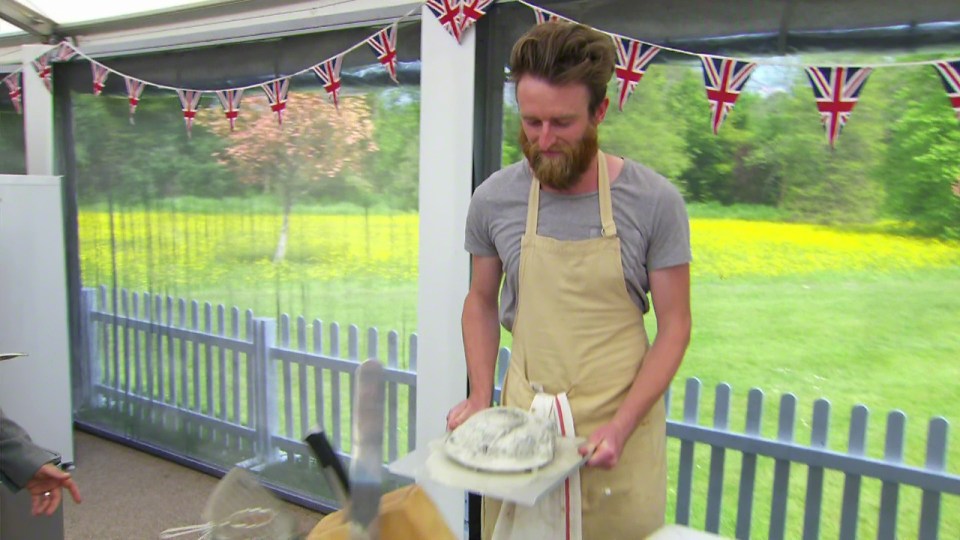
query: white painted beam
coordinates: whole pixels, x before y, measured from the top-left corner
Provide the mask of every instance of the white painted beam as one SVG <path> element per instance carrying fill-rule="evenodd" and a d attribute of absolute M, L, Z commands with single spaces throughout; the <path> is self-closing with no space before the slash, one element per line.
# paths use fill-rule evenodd
<path fill-rule="evenodd" d="M 460 45 L 443 29 L 425 6 L 422 13 L 420 154 L 419 290 L 418 294 L 417 445 L 423 445 L 445 434 L 447 411 L 466 396 L 466 373 L 460 324 L 462 303 L 469 286 L 469 257 L 464 248 L 464 224 L 471 194 L 475 46 L 474 31 L 469 31 Z M 433 485 L 424 485 L 458 537 L 464 532 L 464 492 Z"/>
<path fill-rule="evenodd" d="M 22 89 L 24 132 L 27 175 L 54 175 L 54 144 L 53 101 L 51 92 L 47 89 L 42 80 L 30 63 L 50 49 L 51 45 L 25 45 L 21 47 L 22 61 Z"/>

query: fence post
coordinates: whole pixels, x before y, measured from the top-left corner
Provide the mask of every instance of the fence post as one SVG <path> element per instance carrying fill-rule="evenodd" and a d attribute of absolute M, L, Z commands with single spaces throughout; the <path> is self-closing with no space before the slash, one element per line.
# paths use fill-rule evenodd
<path fill-rule="evenodd" d="M 408 401 L 408 451 L 412 452 L 416 447 L 416 443 L 417 421 L 416 416 L 417 388 L 416 378 L 409 388 Z M 412 333 L 409 337 L 409 344 L 408 349 L 409 353 L 408 364 L 410 371 L 416 372 L 418 368 L 418 334 Z"/>
<path fill-rule="evenodd" d="M 941 416 L 930 420 L 928 431 L 927 446 L 925 469 L 942 474 L 946 471 L 947 442 L 948 422 Z M 939 530 L 941 507 L 941 492 L 924 490 L 922 497 L 922 503 L 920 515 L 919 540 L 936 540 L 939 535 Z"/>
<path fill-rule="evenodd" d="M 898 507 L 900 486 L 898 482 L 887 480 L 882 481 L 877 540 L 894 540 L 897 536 Z M 888 416 L 883 460 L 888 463 L 900 464 L 903 460 L 904 451 L 906 415 L 900 411 L 892 411 Z"/>
<path fill-rule="evenodd" d="M 81 366 L 80 372 L 84 378 L 80 382 L 80 392 L 79 399 L 81 403 L 90 406 L 94 406 L 95 396 L 94 386 L 99 382 L 100 375 L 98 342 L 97 337 L 96 324 L 92 316 L 97 307 L 96 288 L 82 288 L 80 302 L 80 319 L 82 343 Z"/>
<path fill-rule="evenodd" d="M 256 429 L 257 433 L 257 455 L 262 466 L 270 462 L 273 456 L 272 436 L 278 432 L 278 408 L 277 383 L 275 371 L 272 367 L 270 356 L 270 351 L 274 348 L 276 331 L 276 320 L 268 318 L 254 318 L 254 352 Z"/>
<path fill-rule="evenodd" d="M 688 440 L 682 440 L 680 449 L 675 516 L 676 523 L 680 525 L 689 525 L 691 516 L 693 475 L 694 471 L 695 442 Z M 696 378 L 689 378 L 686 382 L 684 401 L 683 424 L 693 426 L 698 425 L 699 409 L 699 403 L 701 384 L 700 380 Z"/>

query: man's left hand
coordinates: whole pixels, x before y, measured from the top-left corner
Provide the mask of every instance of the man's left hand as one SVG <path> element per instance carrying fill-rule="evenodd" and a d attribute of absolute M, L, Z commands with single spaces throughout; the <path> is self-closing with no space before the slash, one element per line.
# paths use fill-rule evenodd
<path fill-rule="evenodd" d="M 602 426 L 593 432 L 589 438 L 587 443 L 579 449 L 580 454 L 584 456 L 592 454 L 587 462 L 587 466 L 593 466 L 605 469 L 611 469 L 617 465 L 622 452 L 626 437 L 618 426 L 612 422 Z"/>
<path fill-rule="evenodd" d="M 58 507 L 62 499 L 61 489 L 68 489 L 75 502 L 80 503 L 81 499 L 79 489 L 69 473 L 63 471 L 51 463 L 47 463 L 40 468 L 26 484 L 25 488 L 30 492 L 32 500 L 32 512 L 34 516 L 43 514 L 52 515 Z"/>

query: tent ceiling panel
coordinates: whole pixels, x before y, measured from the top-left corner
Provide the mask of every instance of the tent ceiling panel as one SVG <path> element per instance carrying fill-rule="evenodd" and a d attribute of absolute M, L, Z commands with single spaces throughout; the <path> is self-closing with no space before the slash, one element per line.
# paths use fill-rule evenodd
<path fill-rule="evenodd" d="M 532 0 L 540 6 L 605 30 L 644 40 L 701 52 L 722 52 L 726 49 L 776 53 L 823 48 L 851 48 L 865 44 L 893 48 L 960 42 L 960 0 Z M 74 38 L 89 54 L 120 54 L 203 46 L 375 24 L 396 18 L 420 4 L 414 0 L 211 0 L 161 10 L 103 20 L 59 25 L 57 32 Z M 493 9 L 510 15 L 504 40 L 511 40 L 534 22 L 529 9 L 511 0 L 500 0 Z M 0 48 L 38 40 L 35 36 L 0 36 Z M 46 0 L 30 0 L 43 8 Z M 23 0 L 0 0 L 1 5 Z M 157 0 L 170 3 L 190 0 Z"/>
<path fill-rule="evenodd" d="M 301 0 L 216 0 L 197 3 L 175 9 L 157 10 L 141 14 L 58 26 L 57 33 L 71 38 L 92 54 L 135 53 L 150 50 L 191 47 L 357 26 L 366 26 L 395 19 L 421 4 L 415 0 L 325 0 L 305 2 Z M 0 47 L 38 41 L 35 36 L 0 36 Z"/>

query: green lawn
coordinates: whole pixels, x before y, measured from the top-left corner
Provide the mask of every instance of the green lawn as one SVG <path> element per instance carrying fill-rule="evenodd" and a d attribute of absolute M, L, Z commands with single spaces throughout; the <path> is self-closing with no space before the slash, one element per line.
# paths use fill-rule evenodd
<path fill-rule="evenodd" d="M 744 430 L 747 395 L 751 388 L 759 388 L 766 394 L 762 434 L 775 439 L 780 399 L 787 392 L 798 398 L 795 442 L 809 444 L 814 400 L 825 398 L 831 403 L 829 449 L 846 451 L 851 408 L 861 403 L 870 409 L 867 455 L 882 458 L 887 414 L 896 409 L 908 415 L 904 462 L 916 466 L 924 465 L 928 420 L 939 415 L 954 423 L 960 418 L 960 311 L 954 292 L 960 291 L 960 268 L 893 274 L 857 273 L 801 278 L 714 280 L 693 285 L 694 332 L 690 348 L 673 388 L 671 418 L 681 419 L 685 378 L 695 377 L 702 381 L 700 423 L 712 425 L 715 387 L 724 381 L 732 386 L 731 429 Z M 825 539 L 838 535 L 842 474 L 828 473 L 821 531 Z M 773 467 L 771 460 L 765 461 L 758 476 L 753 534 L 760 538 L 766 535 Z M 732 535 L 734 530 L 740 455 L 732 452 L 727 458 L 724 515 L 721 532 Z M 866 480 L 861 502 L 861 536 L 875 537 L 880 483 Z M 899 538 L 917 537 L 920 490 L 902 489 Z M 960 537 L 960 497 L 946 497 L 942 513 L 942 538 Z M 705 494 L 709 468 L 709 449 L 699 450 L 693 491 Z M 807 468 L 794 466 L 791 477 L 791 501 L 804 500 Z M 802 536 L 802 506 L 790 507 L 787 538 Z M 951 473 L 960 475 L 960 448 L 953 433 L 946 466 Z M 705 517 L 705 498 L 701 497 L 694 506 L 692 524 L 702 528 Z"/>

